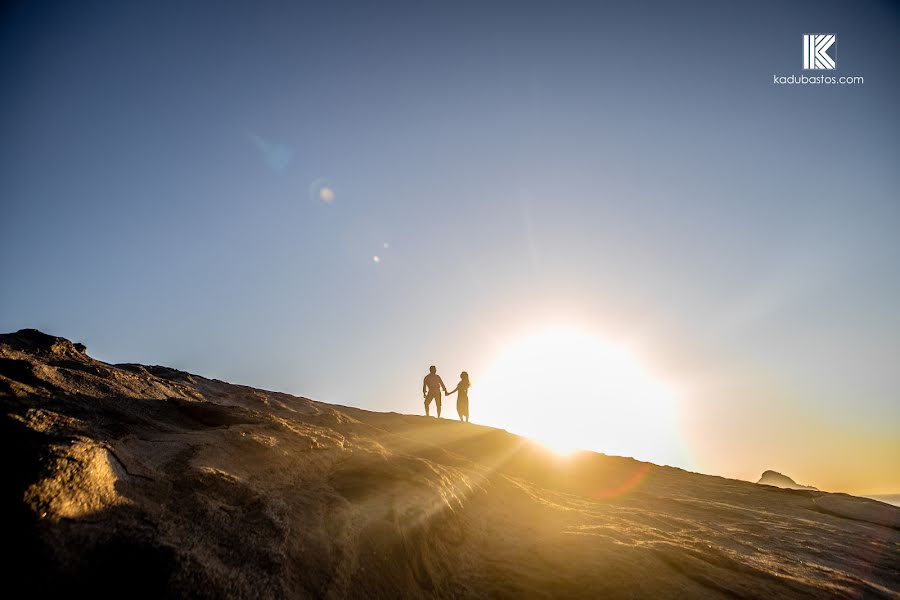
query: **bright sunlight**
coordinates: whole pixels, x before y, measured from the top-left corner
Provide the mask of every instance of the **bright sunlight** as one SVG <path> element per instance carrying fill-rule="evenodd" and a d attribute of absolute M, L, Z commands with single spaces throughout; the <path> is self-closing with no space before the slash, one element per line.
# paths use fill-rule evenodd
<path fill-rule="evenodd" d="M 502 426 L 513 432 L 528 436 L 561 453 L 567 453 L 577 449 L 587 449 L 667 464 L 678 464 L 683 455 L 678 436 L 677 408 L 674 394 L 647 372 L 629 352 L 582 331 L 559 328 L 543 331 L 523 338 L 502 349 L 481 379 L 472 381 L 473 406 L 477 406 L 477 421 Z"/>

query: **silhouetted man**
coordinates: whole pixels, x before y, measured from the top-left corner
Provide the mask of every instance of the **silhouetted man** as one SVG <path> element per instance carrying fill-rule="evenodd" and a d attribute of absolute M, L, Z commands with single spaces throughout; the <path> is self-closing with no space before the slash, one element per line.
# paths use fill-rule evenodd
<path fill-rule="evenodd" d="M 430 405 L 432 400 L 436 402 L 437 416 L 440 419 L 441 411 L 441 389 L 447 394 L 447 389 L 439 375 L 437 375 L 435 366 L 429 367 L 429 374 L 424 377 L 423 384 L 423 394 L 426 416 L 430 416 Z"/>

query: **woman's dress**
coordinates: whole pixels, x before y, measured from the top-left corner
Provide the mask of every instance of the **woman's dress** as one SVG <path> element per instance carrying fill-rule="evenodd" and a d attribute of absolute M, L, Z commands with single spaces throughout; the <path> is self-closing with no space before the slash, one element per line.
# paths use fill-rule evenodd
<path fill-rule="evenodd" d="M 467 393 L 467 387 L 460 385 L 458 390 L 457 407 L 457 411 L 459 415 L 469 417 L 469 405 Z"/>

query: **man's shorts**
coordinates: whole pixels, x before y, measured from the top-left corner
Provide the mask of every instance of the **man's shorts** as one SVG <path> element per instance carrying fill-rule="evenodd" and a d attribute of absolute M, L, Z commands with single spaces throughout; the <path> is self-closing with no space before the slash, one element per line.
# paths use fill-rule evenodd
<path fill-rule="evenodd" d="M 439 391 L 431 391 L 427 393 L 425 401 L 426 406 L 430 405 L 431 401 L 434 400 L 438 408 L 442 407 L 441 406 L 441 395 Z"/>

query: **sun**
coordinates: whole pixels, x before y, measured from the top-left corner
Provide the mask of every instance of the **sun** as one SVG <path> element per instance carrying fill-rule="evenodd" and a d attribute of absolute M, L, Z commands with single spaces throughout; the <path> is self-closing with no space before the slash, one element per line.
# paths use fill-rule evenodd
<path fill-rule="evenodd" d="M 649 373 L 627 350 L 578 329 L 554 328 L 528 335 L 503 348 L 478 382 L 473 379 L 472 397 L 478 422 L 500 426 L 534 439 L 559 452 L 586 449 L 669 464 L 677 463 L 680 454 L 676 398 L 669 389 Z"/>

